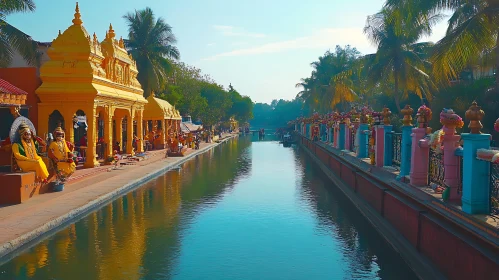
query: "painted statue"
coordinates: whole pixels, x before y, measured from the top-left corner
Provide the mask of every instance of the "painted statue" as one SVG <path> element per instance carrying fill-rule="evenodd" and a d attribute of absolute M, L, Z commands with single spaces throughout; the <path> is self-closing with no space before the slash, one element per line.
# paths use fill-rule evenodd
<path fill-rule="evenodd" d="M 23 171 L 34 171 L 36 175 L 37 180 L 43 183 L 47 183 L 47 179 L 49 175 L 47 168 L 41 157 L 39 156 L 38 151 L 39 144 L 41 143 L 38 138 L 34 136 L 34 129 L 30 128 L 26 121 L 23 121 L 23 117 L 20 117 L 15 121 L 20 120 L 22 121 L 18 126 L 16 121 L 11 129 L 12 130 L 17 127 L 15 137 L 10 137 L 16 139 L 12 145 L 12 152 L 15 159 L 15 164 Z M 36 142 L 32 140 L 35 138 Z"/>
<path fill-rule="evenodd" d="M 62 181 L 64 181 L 74 173 L 76 169 L 76 166 L 73 159 L 73 155 L 67 144 L 65 140 L 65 134 L 61 127 L 57 127 L 53 133 L 55 137 L 55 141 L 52 142 L 49 147 L 49 152 L 50 158 L 54 161 L 55 165 L 54 167 L 56 171 L 57 178 Z"/>

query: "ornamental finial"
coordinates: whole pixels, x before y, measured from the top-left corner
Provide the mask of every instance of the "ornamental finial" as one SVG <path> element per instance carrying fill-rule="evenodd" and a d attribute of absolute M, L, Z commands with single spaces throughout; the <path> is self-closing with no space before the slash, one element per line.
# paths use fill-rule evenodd
<path fill-rule="evenodd" d="M 404 116 L 403 120 L 402 121 L 404 126 L 412 126 L 412 115 L 414 111 L 410 106 L 410 105 L 407 104 L 401 111 L 401 112 Z"/>
<path fill-rule="evenodd" d="M 470 122 L 468 126 L 469 129 L 471 134 L 481 134 L 480 130 L 484 127 L 481 123 L 481 119 L 482 120 L 485 114 L 483 110 L 481 110 L 481 107 L 477 105 L 476 101 L 473 101 L 472 106 L 466 111 L 465 115 L 466 119 L 470 120 Z"/>
<path fill-rule="evenodd" d="M 383 117 L 383 124 L 386 125 L 390 125 L 390 117 L 392 114 L 392 113 L 388 107 L 384 106 L 384 107 L 381 114 Z"/>
<path fill-rule="evenodd" d="M 110 24 L 109 29 L 109 30 L 108 34 L 110 39 L 114 39 L 115 37 L 115 31 L 113 29 L 112 24 Z"/>
<path fill-rule="evenodd" d="M 75 10 L 74 19 L 72 21 L 74 25 L 82 25 L 83 22 L 82 22 L 79 8 L 78 3 L 79 2 L 76 2 L 76 6 Z"/>

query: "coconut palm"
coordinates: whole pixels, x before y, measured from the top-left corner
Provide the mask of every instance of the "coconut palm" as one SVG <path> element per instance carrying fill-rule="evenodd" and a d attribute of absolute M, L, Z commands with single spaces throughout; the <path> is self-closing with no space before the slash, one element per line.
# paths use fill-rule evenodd
<path fill-rule="evenodd" d="M 176 40 L 171 27 L 161 18 L 156 19 L 152 10 L 148 6 L 147 8 L 130 13 L 123 16 L 126 20 L 129 28 L 128 40 L 124 40 L 126 48 L 136 62 L 139 73 L 137 78 L 144 90 L 145 97 L 148 97 L 153 90 L 159 90 L 163 84 L 168 81 L 168 74 L 172 67 L 171 59 L 176 60 L 180 58 L 179 50 L 174 46 Z"/>
<path fill-rule="evenodd" d="M 11 25 L 6 20 L 6 16 L 18 12 L 30 12 L 35 10 L 35 3 L 31 0 L 4 0 L 0 2 L 0 67 L 8 67 L 12 61 L 15 50 L 30 64 L 35 64 L 38 58 L 37 51 L 37 46 L 36 42 L 32 40 L 32 38 L 18 29 Z"/>
<path fill-rule="evenodd" d="M 327 52 L 316 61 L 310 64 L 314 69 L 309 78 L 302 79 L 296 86 L 304 89 L 296 96 L 304 101 L 305 105 L 320 112 L 326 112 L 333 108 L 339 104 L 345 104 L 354 100 L 357 96 L 353 89 L 355 84 L 352 79 L 352 73 L 350 69 L 354 64 L 360 54 L 356 49 L 349 46 L 342 48 L 337 46 L 334 52 Z"/>
<path fill-rule="evenodd" d="M 418 15 L 398 14 L 386 8 L 376 14 L 368 17 L 364 32 L 368 37 L 371 42 L 377 45 L 377 51 L 375 55 L 366 57 L 366 63 L 370 66 L 367 74 L 371 85 L 376 85 L 380 83 L 393 84 L 393 92 L 389 93 L 394 97 L 396 106 L 400 113 L 401 106 L 400 103 L 402 99 L 406 98 L 408 93 L 412 92 L 421 97 L 430 98 L 433 83 L 428 74 L 431 69 L 431 65 L 428 54 L 433 44 L 425 42 L 418 42 L 422 36 L 430 34 L 432 26 L 440 19 L 440 15 L 433 15 L 429 17 Z"/>
<path fill-rule="evenodd" d="M 494 61 L 495 68 L 499 70 L 499 2 L 496 0 L 387 0 L 386 7 L 398 8 L 403 7 L 419 14 L 429 14 L 441 10 L 451 10 L 452 14 L 448 21 L 448 27 L 445 37 L 435 44 L 433 59 L 435 67 L 435 73 L 446 79 L 454 78 L 466 67 L 477 62 L 481 58 L 486 57 L 485 61 L 490 60 Z M 496 75 L 496 88 L 499 88 L 499 75 Z"/>

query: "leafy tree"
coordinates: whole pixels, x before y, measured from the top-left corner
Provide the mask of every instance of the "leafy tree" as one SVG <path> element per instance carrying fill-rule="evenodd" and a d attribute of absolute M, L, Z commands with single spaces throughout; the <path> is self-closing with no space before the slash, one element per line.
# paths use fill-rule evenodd
<path fill-rule="evenodd" d="M 351 71 L 360 55 L 357 49 L 347 46 L 343 48 L 337 45 L 334 52 L 328 51 L 316 61 L 311 64 L 314 69 L 310 77 L 302 79 L 296 86 L 304 89 L 298 94 L 297 98 L 303 101 L 304 105 L 309 108 L 321 112 L 326 112 L 333 108 L 339 104 L 344 104 L 352 101 L 356 99 L 357 95 L 355 91 L 355 84 L 352 78 L 353 71 Z"/>
<path fill-rule="evenodd" d="M 175 60 L 179 59 L 180 55 L 179 50 L 174 46 L 176 39 L 172 31 L 171 26 L 166 23 L 163 18 L 156 19 L 152 10 L 148 7 L 142 10 L 137 10 L 133 13 L 129 13 L 124 16 L 129 28 L 128 39 L 124 41 L 127 49 L 137 63 L 137 67 L 139 72 L 137 78 L 144 90 L 145 97 L 148 97 L 152 91 L 159 90 L 163 84 L 167 81 L 169 71 L 172 67 L 171 59 Z"/>
<path fill-rule="evenodd" d="M 431 64 L 428 58 L 428 53 L 433 44 L 424 42 L 418 43 L 422 36 L 430 34 L 432 25 L 436 23 L 441 16 L 435 15 L 429 18 L 418 15 L 413 18 L 410 14 L 400 13 L 396 13 L 389 9 L 383 9 L 382 11 L 372 16 L 368 17 L 366 26 L 364 30 L 370 41 L 377 45 L 377 53 L 364 58 L 369 67 L 367 75 L 371 85 L 384 83 L 385 88 L 393 86 L 392 90 L 385 93 L 393 95 L 397 109 L 400 113 L 401 108 L 400 101 L 408 96 L 408 92 L 413 92 L 420 97 L 431 98 L 431 90 L 434 85 L 428 74 L 431 69 Z"/>
<path fill-rule="evenodd" d="M 231 109 L 232 103 L 230 96 L 228 92 L 224 90 L 222 86 L 212 83 L 205 82 L 201 82 L 201 96 L 206 99 L 208 106 L 201 112 L 200 117 L 206 126 L 212 126 L 223 120 L 227 113 Z"/>
<path fill-rule="evenodd" d="M 435 11 L 448 10 L 452 10 L 452 15 L 448 21 L 448 28 L 445 37 L 436 43 L 432 58 L 435 65 L 435 74 L 445 82 L 450 79 L 457 78 L 460 72 L 471 64 L 475 64 L 479 62 L 493 61 L 496 69 L 499 69 L 499 6 L 497 0 L 387 0 L 386 6 L 392 8 L 403 10 L 407 10 L 411 13 L 426 16 L 431 16 Z M 495 88 L 499 91 L 499 75 L 496 75 Z"/>
<path fill-rule="evenodd" d="M 32 38 L 18 29 L 11 25 L 6 20 L 6 16 L 18 12 L 31 12 L 35 10 L 36 6 L 32 0 L 2 0 L 0 3 L 0 67 L 7 67 L 11 64 L 14 53 L 16 50 L 24 59 L 24 60 L 33 65 L 38 63 L 39 56 L 37 50 L 37 44 Z"/>

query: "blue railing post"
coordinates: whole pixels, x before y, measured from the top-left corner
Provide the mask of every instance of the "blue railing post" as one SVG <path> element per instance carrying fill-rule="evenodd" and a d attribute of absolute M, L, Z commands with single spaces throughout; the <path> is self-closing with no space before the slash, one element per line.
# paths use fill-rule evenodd
<path fill-rule="evenodd" d="M 412 135 L 411 137 L 413 126 L 411 125 L 405 125 L 403 126 L 402 127 L 402 132 L 401 155 L 401 161 L 400 172 L 398 176 L 397 175 L 397 179 L 401 179 L 410 174 L 411 161 L 412 141 Z"/>
<path fill-rule="evenodd" d="M 306 137 L 310 139 L 311 139 L 311 124 L 306 124 Z"/>
<path fill-rule="evenodd" d="M 393 150 L 393 131 L 392 133 L 393 126 L 391 125 L 384 125 L 384 152 L 383 165 L 386 166 L 392 166 Z"/>
<path fill-rule="evenodd" d="M 346 124 L 342 123 L 341 122 L 339 132 L 339 136 L 338 149 L 343 150 L 345 149 L 346 131 Z"/>
<path fill-rule="evenodd" d="M 361 123 L 358 128 L 356 137 L 358 138 L 358 150 L 357 157 L 360 158 L 367 158 L 368 156 L 368 134 L 365 132 L 369 130 L 369 125 L 365 123 Z"/>
<path fill-rule="evenodd" d="M 490 149 L 490 134 L 480 134 L 462 133 L 460 138 L 464 141 L 463 146 L 463 178 L 462 201 L 462 210 L 469 214 L 488 214 L 490 209 L 490 162 L 477 159 L 477 149 Z"/>

